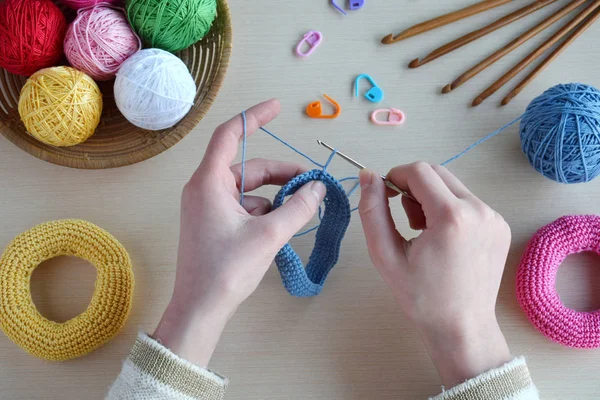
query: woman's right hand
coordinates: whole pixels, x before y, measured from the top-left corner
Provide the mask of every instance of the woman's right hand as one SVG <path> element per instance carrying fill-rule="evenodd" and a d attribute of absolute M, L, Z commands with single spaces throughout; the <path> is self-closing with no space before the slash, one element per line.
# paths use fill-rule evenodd
<path fill-rule="evenodd" d="M 377 174 L 367 169 L 360 172 L 361 193 L 359 210 L 372 262 L 390 288 L 401 308 L 414 323 L 428 350 L 444 384 L 450 387 L 510 361 L 510 352 L 496 319 L 495 305 L 511 239 L 510 228 L 500 215 L 476 197 L 450 172 L 444 167 L 419 162 L 410 165 L 398 166 L 390 171 L 387 178 L 397 186 L 410 192 L 417 201 L 403 197 L 402 202 L 412 228 L 423 231 L 416 239 L 406 240 L 396 229 L 389 207 L 389 198 L 394 196 Z"/>

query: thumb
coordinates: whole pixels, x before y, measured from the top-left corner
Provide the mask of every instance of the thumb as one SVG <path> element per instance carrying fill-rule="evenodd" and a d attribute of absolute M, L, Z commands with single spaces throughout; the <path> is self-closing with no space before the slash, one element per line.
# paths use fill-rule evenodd
<path fill-rule="evenodd" d="M 286 243 L 304 226 L 312 219 L 326 195 L 326 186 L 320 181 L 312 181 L 303 186 L 286 202 L 278 208 L 261 218 L 265 224 L 271 228 L 275 233 L 276 239 L 282 243 Z"/>
<path fill-rule="evenodd" d="M 392 217 L 388 198 L 386 194 L 386 186 L 380 176 L 371 170 L 365 169 L 360 172 L 361 198 L 359 204 L 359 212 L 369 251 L 373 263 L 378 267 L 389 263 L 398 258 L 398 253 L 403 251 L 404 239 L 397 231 Z"/>

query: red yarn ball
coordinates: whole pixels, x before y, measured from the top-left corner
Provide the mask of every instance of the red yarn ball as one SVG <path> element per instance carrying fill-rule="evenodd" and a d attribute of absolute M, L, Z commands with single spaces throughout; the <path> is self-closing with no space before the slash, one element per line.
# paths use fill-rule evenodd
<path fill-rule="evenodd" d="M 62 56 L 63 42 L 67 26 L 65 17 L 58 7 L 50 0 L 6 0 L 0 3 L 0 66 L 10 72 L 15 74 L 28 76 L 43 68 L 55 65 Z"/>

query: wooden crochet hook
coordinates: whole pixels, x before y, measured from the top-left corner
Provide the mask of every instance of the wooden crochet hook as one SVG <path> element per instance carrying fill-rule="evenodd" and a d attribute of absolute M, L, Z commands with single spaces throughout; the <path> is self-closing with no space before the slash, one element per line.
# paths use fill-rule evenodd
<path fill-rule="evenodd" d="M 596 16 L 591 18 L 583 25 L 584 31 L 590 25 L 598 19 L 597 11 L 600 6 L 600 0 L 596 0 L 566 24 L 550 38 L 516 65 L 493 84 L 474 99 L 472 105 L 477 106 L 503 86 L 520 72 L 540 57 L 549 49 L 565 37 L 569 36 L 569 33 L 575 30 L 580 23 L 581 23 L 593 13 Z M 576 35 L 579 36 L 583 31 Z"/>
<path fill-rule="evenodd" d="M 413 26 L 396 35 L 390 34 L 384 37 L 381 41 L 384 44 L 391 44 L 419 34 L 425 32 L 447 25 L 454 22 L 491 9 L 511 2 L 513 0 L 485 0 L 467 7 L 438 17 Z"/>
<path fill-rule="evenodd" d="M 584 22 L 571 33 L 571 36 L 566 39 L 544 60 L 526 77 L 502 100 L 501 105 L 506 105 L 515 97 L 532 81 L 554 60 L 574 41 L 582 34 L 596 21 L 600 18 L 600 9 L 597 9 L 595 13 L 591 15 L 589 19 Z"/>
<path fill-rule="evenodd" d="M 546 29 L 589 0 L 573 0 L 564 7 L 538 25 L 532 28 L 509 43 L 461 75 L 453 82 L 443 87 L 442 93 L 448 93 L 462 85 L 497 61 Z"/>
<path fill-rule="evenodd" d="M 338 151 L 331 146 L 324 142 L 317 140 L 317 143 L 335 153 L 342 158 L 354 166 L 361 170 L 365 169 L 366 167 L 350 157 Z M 393 183 L 387 179 L 384 175 L 380 175 L 384 182 L 387 187 L 402 195 L 407 197 L 415 201 L 417 201 L 411 194 L 406 191 L 399 188 Z"/>
<path fill-rule="evenodd" d="M 418 58 L 410 62 L 409 67 L 416 68 L 421 66 L 445 55 L 478 39 L 503 27 L 521 19 L 559 0 L 537 0 L 532 3 L 499 19 L 491 24 L 463 36 L 434 50 L 424 57 L 420 59 Z"/>

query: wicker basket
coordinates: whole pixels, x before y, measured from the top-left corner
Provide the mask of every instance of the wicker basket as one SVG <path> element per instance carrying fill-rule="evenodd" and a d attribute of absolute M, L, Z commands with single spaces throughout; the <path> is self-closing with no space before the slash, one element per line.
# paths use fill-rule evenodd
<path fill-rule="evenodd" d="M 159 131 L 147 131 L 130 124 L 117 109 L 113 94 L 113 81 L 98 83 L 103 94 L 104 108 L 100 123 L 94 135 L 84 143 L 70 147 L 53 147 L 38 141 L 28 134 L 20 119 L 18 111 L 19 92 L 26 81 L 25 77 L 14 75 L 0 68 L 0 132 L 13 143 L 30 154 L 48 162 L 73 168 L 98 169 L 118 167 L 133 164 L 150 158 L 166 150 L 178 142 L 197 125 L 209 109 L 216 96 L 223 81 L 229 61 L 232 42 L 232 34 L 230 13 L 226 0 L 218 0 L 217 16 L 209 33 L 199 42 L 177 54 L 189 68 L 197 86 L 197 93 L 194 105 L 188 115 L 174 127 Z"/>

